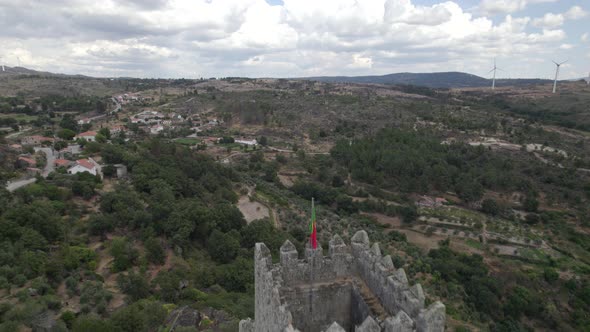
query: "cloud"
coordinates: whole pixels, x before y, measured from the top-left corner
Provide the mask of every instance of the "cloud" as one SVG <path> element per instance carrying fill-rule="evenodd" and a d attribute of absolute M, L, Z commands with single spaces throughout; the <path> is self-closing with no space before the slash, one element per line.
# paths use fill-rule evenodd
<path fill-rule="evenodd" d="M 411 0 L 285 0 L 279 5 L 270 5 L 264 0 L 119 0 L 107 0 L 95 3 L 84 0 L 57 0 L 50 2 L 31 0 L 14 1 L 0 0 L 0 47 L 6 59 L 14 59 L 17 50 L 29 52 L 21 57 L 24 65 L 37 69 L 102 76 L 194 77 L 225 76 L 295 76 L 339 74 L 383 74 L 398 71 L 424 71 L 463 70 L 483 74 L 494 56 L 514 59 L 515 65 L 523 68 L 565 44 L 564 20 L 580 16 L 580 9 L 573 7 L 561 15 L 550 13 L 535 19 L 510 15 L 491 18 L 474 14 L 451 0 L 426 6 Z M 481 5 L 490 10 L 495 6 L 506 5 L 497 13 L 515 12 L 529 5 L 547 0 L 494 1 L 484 0 Z M 530 25 L 539 28 L 531 32 Z"/>
<path fill-rule="evenodd" d="M 355 54 L 353 55 L 352 56 L 352 61 L 353 62 L 348 65 L 349 68 L 359 69 L 357 68 L 362 68 L 364 69 L 373 67 L 372 66 L 372 58 L 370 57 L 365 57 L 359 54 Z"/>
<path fill-rule="evenodd" d="M 589 34 L 588 33 L 583 33 L 585 34 L 582 34 L 580 39 L 582 40 L 580 41 L 587 42 L 590 40 Z"/>
<path fill-rule="evenodd" d="M 564 15 L 560 14 L 547 13 L 541 18 L 534 19 L 531 24 L 536 27 L 543 28 L 555 28 L 560 26 L 563 25 L 564 21 Z"/>
<path fill-rule="evenodd" d="M 546 3 L 555 2 L 558 0 L 482 0 L 479 6 L 479 11 L 484 14 L 490 15 L 501 14 L 513 13 L 525 9 L 529 4 Z"/>
<path fill-rule="evenodd" d="M 565 13 L 564 14 L 567 19 L 576 20 L 586 17 L 589 13 L 587 12 L 579 6 L 573 6 Z"/>

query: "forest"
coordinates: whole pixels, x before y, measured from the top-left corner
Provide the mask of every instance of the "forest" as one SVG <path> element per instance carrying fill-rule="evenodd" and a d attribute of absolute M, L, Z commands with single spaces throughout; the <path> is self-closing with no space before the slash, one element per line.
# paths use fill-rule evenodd
<path fill-rule="evenodd" d="M 175 305 L 198 302 L 202 305 L 224 310 L 237 317 L 253 316 L 253 308 L 250 303 L 253 290 L 253 245 L 260 240 L 276 249 L 288 235 L 277 232 L 270 223 L 263 221 L 247 224 L 234 204 L 237 199 L 232 187 L 240 179 L 237 173 L 216 163 L 209 157 L 195 153 L 180 145 L 153 140 L 134 145 L 100 145 L 106 162 L 127 164 L 132 175 L 130 182 L 120 184 L 113 190 L 105 191 L 101 179 L 84 173 L 72 178 L 57 174 L 10 194 L 3 189 L 0 210 L 0 242 L 3 250 L 0 259 L 0 287 L 21 289 L 16 296 L 18 303 L 2 303 L 0 331 L 10 331 L 23 324 L 34 327 L 42 326 L 42 313 L 60 311 L 60 297 L 79 298 L 80 313 L 76 315 L 68 311 L 61 313 L 54 331 L 151 331 L 162 325 L 167 314 L 164 304 Z M 108 307 L 114 296 L 106 285 L 105 276 L 96 270 L 100 260 L 96 252 L 89 247 L 104 240 L 105 251 L 113 258 L 111 272 L 117 274 L 116 285 L 125 295 L 127 306 L 111 313 Z M 152 278 L 147 272 L 170 261 L 171 250 L 185 262 L 171 269 L 163 269 Z M 98 211 L 91 213 L 83 202 L 93 199 L 100 190 Z M 235 325 L 230 320 L 227 329 L 232 330 Z M 59 287 L 64 284 L 66 296 Z"/>

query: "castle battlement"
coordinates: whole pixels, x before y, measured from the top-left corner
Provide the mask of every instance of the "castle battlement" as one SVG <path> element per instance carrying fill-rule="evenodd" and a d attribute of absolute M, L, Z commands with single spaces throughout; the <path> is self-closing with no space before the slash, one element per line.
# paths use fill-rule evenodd
<path fill-rule="evenodd" d="M 378 243 L 371 244 L 366 231 L 359 231 L 352 237 L 350 247 L 337 234 L 330 240 L 328 254 L 324 257 L 321 245 L 315 250 L 307 246 L 302 259 L 293 244 L 288 240 L 280 247 L 280 263 L 273 265 L 270 250 L 262 243 L 257 243 L 255 249 L 255 320 L 244 320 L 240 322 L 240 332 L 315 331 L 372 331 L 420 331 L 443 331 L 445 323 L 445 308 L 442 303 L 436 302 L 424 309 L 425 296 L 420 284 L 410 285 L 403 268 L 396 269 L 389 255 L 383 257 Z"/>

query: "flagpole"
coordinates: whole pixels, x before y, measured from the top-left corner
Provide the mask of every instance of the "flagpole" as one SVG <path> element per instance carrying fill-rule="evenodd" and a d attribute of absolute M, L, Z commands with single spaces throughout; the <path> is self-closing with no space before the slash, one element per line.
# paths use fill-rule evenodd
<path fill-rule="evenodd" d="M 311 233 L 310 236 L 311 262 L 310 260 L 310 288 L 309 292 L 310 308 L 311 319 L 313 322 L 313 269 L 314 265 L 313 263 L 315 255 L 313 245 L 312 238 L 312 234 Z M 312 206 L 311 210 L 312 220 L 311 219 L 312 227 L 312 232 L 313 232 L 314 222 L 315 222 L 314 217 L 314 197 L 312 197 Z"/>

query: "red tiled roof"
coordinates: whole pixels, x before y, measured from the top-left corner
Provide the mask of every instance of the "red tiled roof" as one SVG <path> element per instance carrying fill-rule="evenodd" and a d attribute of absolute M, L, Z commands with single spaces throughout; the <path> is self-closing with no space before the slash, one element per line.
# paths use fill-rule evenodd
<path fill-rule="evenodd" d="M 86 131 L 88 132 L 84 132 L 77 135 L 77 136 L 81 137 L 90 136 L 96 136 L 97 134 L 97 132 L 93 131 Z"/>
<path fill-rule="evenodd" d="M 81 159 L 76 161 L 77 163 L 77 164 L 90 170 L 94 168 L 95 167 L 93 163 L 86 159 Z"/>
<path fill-rule="evenodd" d="M 55 165 L 60 166 L 68 166 L 71 162 L 71 161 L 64 159 L 56 159 L 55 161 Z"/>
<path fill-rule="evenodd" d="M 19 160 L 23 161 L 30 165 L 36 165 L 36 160 L 32 159 L 33 158 L 24 157 L 20 156 L 22 157 L 18 157 L 18 161 Z"/>

